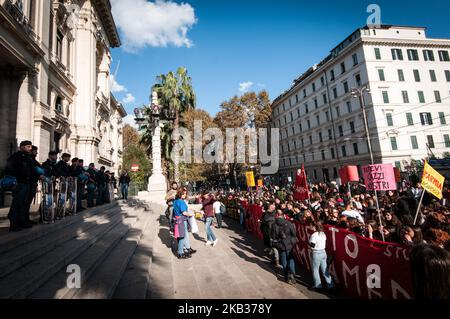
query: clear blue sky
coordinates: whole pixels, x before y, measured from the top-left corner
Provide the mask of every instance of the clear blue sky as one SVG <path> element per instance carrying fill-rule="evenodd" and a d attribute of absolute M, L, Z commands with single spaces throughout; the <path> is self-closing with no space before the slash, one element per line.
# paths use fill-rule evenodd
<path fill-rule="evenodd" d="M 290 86 L 292 80 L 326 56 L 330 50 L 357 28 L 365 25 L 368 14 L 366 10 L 368 4 L 376 3 L 381 6 L 382 24 L 390 24 L 424 26 L 428 28 L 427 36 L 438 38 L 450 38 L 450 1 L 446 0 L 413 1 L 371 0 L 318 1 L 288 0 L 271 1 L 267 0 L 187 0 L 173 2 L 190 4 L 195 9 L 195 15 L 198 20 L 188 32 L 187 36 L 193 43 L 192 47 L 146 47 L 134 53 L 128 53 L 122 48 L 112 50 L 113 59 L 112 70 L 113 74 L 120 59 L 120 65 L 116 80 L 128 90 L 135 98 L 135 103 L 123 104 L 130 115 L 135 106 L 147 103 L 151 85 L 154 83 L 156 75 L 176 69 L 185 65 L 193 79 L 193 83 L 198 99 L 198 107 L 205 109 L 213 116 L 219 111 L 220 103 L 236 94 L 241 94 L 238 84 L 249 81 L 255 84 L 251 89 L 258 90 L 265 88 L 273 99 Z M 126 96 L 125 92 L 119 92 L 115 94 L 121 100 Z"/>

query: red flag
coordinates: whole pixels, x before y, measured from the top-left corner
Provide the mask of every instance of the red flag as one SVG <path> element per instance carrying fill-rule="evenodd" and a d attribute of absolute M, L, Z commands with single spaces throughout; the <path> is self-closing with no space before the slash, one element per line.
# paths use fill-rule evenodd
<path fill-rule="evenodd" d="M 302 168 L 301 169 L 297 171 L 295 183 L 294 188 L 294 194 L 293 196 L 295 200 L 305 200 L 309 199 L 309 190 L 307 182 L 307 178 L 306 173 L 304 168 L 304 164 L 302 164 Z"/>

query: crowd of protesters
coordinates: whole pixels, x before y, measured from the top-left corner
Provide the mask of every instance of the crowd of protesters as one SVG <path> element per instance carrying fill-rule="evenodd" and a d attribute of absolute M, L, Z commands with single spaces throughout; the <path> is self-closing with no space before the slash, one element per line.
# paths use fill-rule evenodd
<path fill-rule="evenodd" d="M 443 199 L 439 200 L 425 191 L 420 210 L 418 210 L 419 201 L 424 191 L 419 183 L 402 182 L 397 191 L 378 192 L 377 198 L 373 192 L 367 191 L 362 181 L 356 184 L 339 186 L 334 182 L 309 185 L 310 192 L 308 200 L 295 200 L 291 189 L 274 186 L 259 187 L 256 191 L 244 191 L 218 192 L 227 207 L 227 211 L 236 210 L 235 216 L 245 230 L 247 224 L 246 219 L 251 217 L 245 208 L 250 204 L 262 206 L 263 214 L 259 222 L 266 248 L 265 252 L 271 256 L 276 267 L 282 266 L 286 282 L 294 283 L 295 266 L 292 251 L 298 240 L 292 222 L 299 221 L 314 230 L 309 239 L 312 261 L 312 271 L 314 283 L 310 288 L 316 290 L 328 289 L 332 291 L 336 288 L 328 271 L 325 247 L 326 241 L 323 224 L 345 229 L 365 238 L 413 246 L 413 256 L 422 256 L 432 250 L 434 255 L 440 257 L 439 263 L 445 266 L 441 272 L 438 268 L 435 272 L 445 277 L 449 271 L 450 229 L 449 225 L 450 201 L 450 184 L 446 180 L 443 192 Z M 423 259 L 419 264 L 423 271 L 429 271 L 429 265 Z M 448 297 L 448 279 L 441 284 L 447 289 L 439 288 Z M 325 281 L 326 287 L 321 282 L 321 274 Z M 427 280 L 423 274 L 422 279 Z"/>
<path fill-rule="evenodd" d="M 13 200 L 8 216 L 10 223 L 10 231 L 18 231 L 29 228 L 38 223 L 30 218 L 30 207 L 37 193 L 39 181 L 52 184 L 56 189 L 56 181 L 63 179 L 69 181 L 76 181 L 76 191 L 74 200 L 76 200 L 76 213 L 85 210 L 83 206 L 83 198 L 87 198 L 87 207 L 102 205 L 114 199 L 114 195 L 111 196 L 111 187 L 113 194 L 118 185 L 114 172 L 107 171 L 104 166 L 97 170 L 94 163 L 90 163 L 86 169 L 83 159 L 75 157 L 71 158 L 71 154 L 63 153 L 58 162 L 58 152 L 52 150 L 48 154 L 48 159 L 42 164 L 37 161 L 38 148 L 29 141 L 20 142 L 19 150 L 10 157 L 7 161 L 1 185 L 3 189 L 12 191 Z M 120 178 L 119 185 L 122 190 L 122 198 L 126 199 L 128 186 L 130 180 L 126 171 Z M 52 186 L 52 193 L 57 193 Z"/>

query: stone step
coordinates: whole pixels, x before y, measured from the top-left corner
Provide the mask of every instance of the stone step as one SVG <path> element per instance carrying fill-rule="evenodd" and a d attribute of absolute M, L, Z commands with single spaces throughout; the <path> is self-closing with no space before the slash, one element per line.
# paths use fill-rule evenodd
<path fill-rule="evenodd" d="M 108 210 L 117 205 L 117 201 L 112 203 L 89 209 L 74 216 L 68 216 L 62 220 L 59 220 L 52 224 L 38 225 L 30 229 L 23 230 L 16 233 L 6 233 L 0 237 L 0 255 L 5 252 L 35 240 L 41 237 L 64 228 L 72 224 Z"/>
<path fill-rule="evenodd" d="M 110 253 L 92 274 L 83 285 L 83 286 L 72 295 L 67 297 L 78 299 L 108 299 L 112 297 L 116 288 L 120 281 L 128 264 L 136 250 L 141 238 L 143 230 L 151 223 L 152 214 L 143 210 L 140 215 L 140 217 L 120 240 Z"/>
<path fill-rule="evenodd" d="M 114 207 L 96 216 L 91 216 L 84 219 L 77 223 L 73 223 L 62 229 L 52 232 L 46 236 L 41 237 L 27 244 L 15 248 L 1 255 L 0 264 L 0 278 L 2 278 L 19 268 L 34 260 L 70 240 L 77 237 L 80 232 L 85 232 L 94 227 L 99 223 L 101 223 L 120 211 L 120 207 L 114 206 Z"/>
<path fill-rule="evenodd" d="M 158 226 L 159 218 L 152 212 L 150 223 L 147 226 L 143 231 L 142 237 L 137 248 L 128 265 L 116 289 L 112 298 L 115 299 L 145 299 L 148 297 L 150 289 L 150 277 L 153 261 L 153 253 L 154 249 L 153 245 L 158 234 Z"/>
<path fill-rule="evenodd" d="M 47 254 L 42 256 L 11 274 L 4 278 L 0 279 L 0 299 L 13 298 L 24 298 L 41 286 L 63 267 L 67 267 L 73 259 L 80 255 L 84 251 L 117 225 L 123 222 L 123 217 L 120 213 L 111 217 L 110 221 L 105 221 L 87 232 L 80 233 L 76 238 L 58 247 Z"/>
<path fill-rule="evenodd" d="M 83 286 L 86 281 L 101 263 L 115 247 L 118 242 L 122 239 L 129 229 L 130 225 L 136 221 L 138 217 L 131 214 L 129 216 L 124 218 L 123 223 L 119 223 L 112 229 L 102 236 L 99 240 L 89 247 L 81 254 L 70 262 L 72 264 L 80 265 L 81 275 L 81 286 Z M 68 298 L 75 293 L 77 289 L 71 289 L 67 287 L 66 282 L 68 274 L 65 268 L 63 268 L 29 296 L 29 298 L 38 299 L 55 299 Z"/>
<path fill-rule="evenodd" d="M 171 248 L 166 245 L 170 246 L 171 238 L 169 231 L 168 223 L 165 215 L 159 215 L 159 221 L 158 234 L 153 244 L 153 248 L 152 267 L 150 275 L 150 284 L 148 298 L 155 299 L 171 299 L 175 298 L 174 277 L 173 273 L 177 270 L 173 266 L 174 258 Z M 152 209 L 158 209 L 158 207 L 152 207 Z M 161 210 L 154 210 L 157 212 L 161 212 Z"/>

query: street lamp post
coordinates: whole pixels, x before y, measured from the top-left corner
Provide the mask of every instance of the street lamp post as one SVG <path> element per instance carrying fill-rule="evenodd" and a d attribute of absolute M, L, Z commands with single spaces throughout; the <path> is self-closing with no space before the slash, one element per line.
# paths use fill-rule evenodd
<path fill-rule="evenodd" d="M 353 88 L 351 94 L 352 92 L 352 97 L 355 98 L 359 97 L 365 128 L 368 145 L 368 147 L 371 163 L 373 165 L 375 164 L 372 150 L 372 146 L 371 141 L 368 124 L 367 117 L 365 109 L 365 105 L 364 92 L 370 93 L 370 89 L 368 86 L 364 86 L 361 88 Z M 381 226 L 382 224 L 378 198 L 376 189 L 374 192 L 378 216 L 379 216 L 379 222 Z M 381 233 L 383 241 L 385 241 L 383 230 Z"/>

